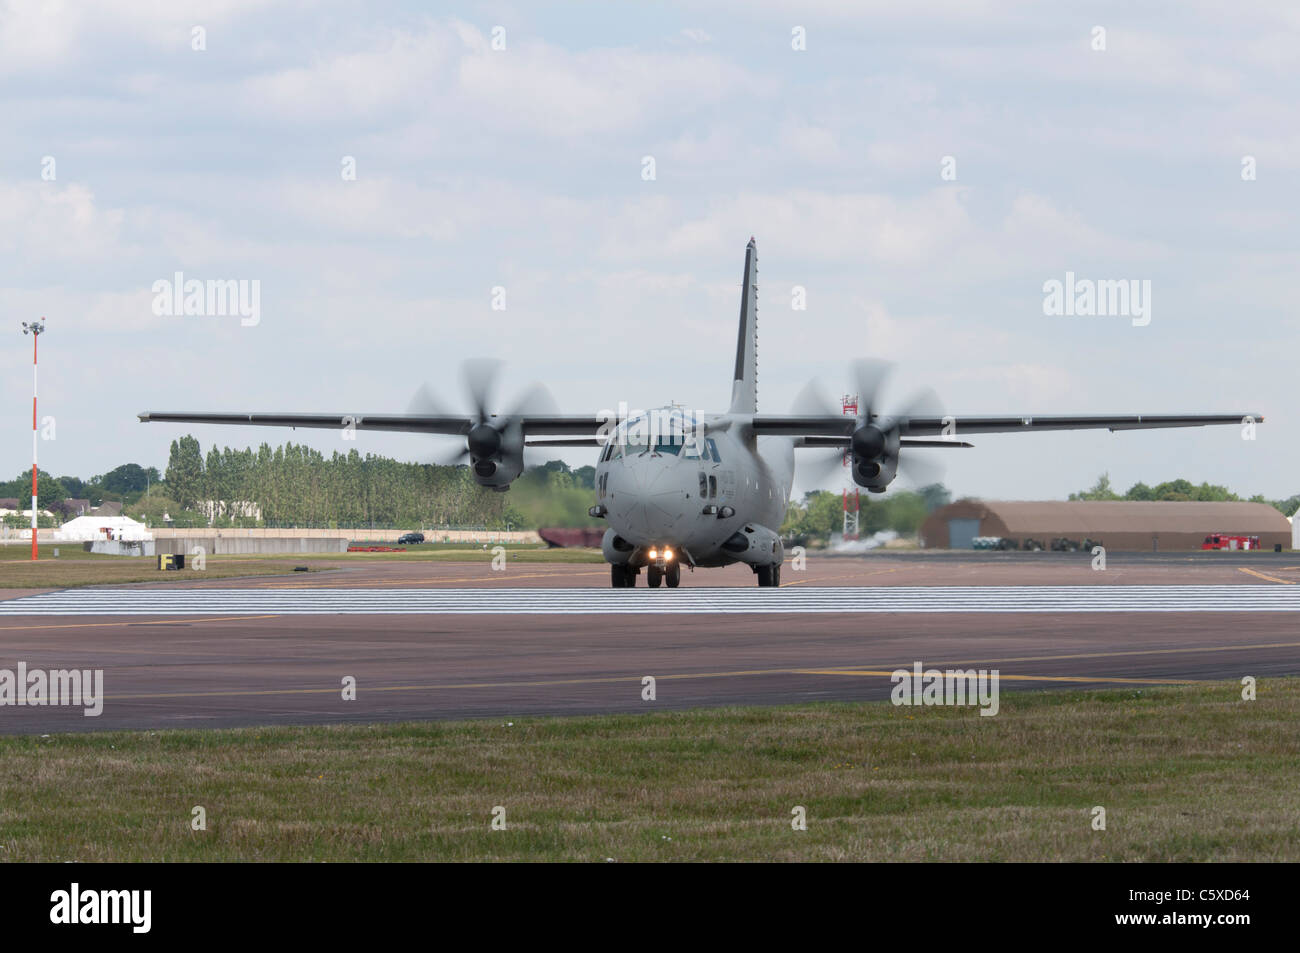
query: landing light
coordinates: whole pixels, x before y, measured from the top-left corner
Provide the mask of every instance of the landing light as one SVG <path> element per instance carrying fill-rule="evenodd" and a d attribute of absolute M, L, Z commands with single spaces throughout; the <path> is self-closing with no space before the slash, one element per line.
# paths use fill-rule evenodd
<path fill-rule="evenodd" d="M 650 559 L 655 559 L 658 557 L 657 550 L 652 548 L 649 552 L 648 555 Z"/>
<path fill-rule="evenodd" d="M 663 558 L 668 561 L 671 561 L 673 558 L 673 552 L 669 549 L 665 549 L 663 554 Z"/>

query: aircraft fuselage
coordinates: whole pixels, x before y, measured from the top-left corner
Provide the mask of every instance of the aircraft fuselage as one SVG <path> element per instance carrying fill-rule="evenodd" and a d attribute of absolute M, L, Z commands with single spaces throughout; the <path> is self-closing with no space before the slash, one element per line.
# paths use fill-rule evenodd
<path fill-rule="evenodd" d="M 793 440 L 786 438 L 747 434 L 743 417 L 706 416 L 697 436 L 692 429 L 697 418 L 685 417 L 686 427 L 661 434 L 650 432 L 638 417 L 619 429 L 601 453 L 596 468 L 597 500 L 609 525 L 605 549 L 607 558 L 635 567 L 654 563 L 648 553 L 669 549 L 690 566 L 719 566 L 738 561 L 754 563 L 758 556 L 748 550 L 740 552 L 736 534 L 755 527 L 777 533 L 788 507 L 794 468 Z M 767 562 L 779 564 L 781 553 L 778 545 Z M 674 409 L 657 412 L 666 418 Z"/>

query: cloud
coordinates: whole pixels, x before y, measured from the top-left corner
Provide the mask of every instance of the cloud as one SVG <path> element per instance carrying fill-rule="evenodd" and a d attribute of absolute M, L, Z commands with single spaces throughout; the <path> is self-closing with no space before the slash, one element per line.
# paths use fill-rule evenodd
<path fill-rule="evenodd" d="M 444 136 L 459 123 L 548 138 L 569 138 L 626 130 L 681 115 L 685 103 L 690 110 L 721 102 L 756 83 L 747 71 L 716 56 L 681 51 L 647 52 L 623 46 L 572 51 L 519 31 L 506 33 L 506 49 L 492 49 L 491 36 L 466 22 L 451 20 L 377 32 L 365 39 L 362 48 L 315 56 L 312 62 L 252 77 L 245 84 L 245 94 L 260 112 L 296 123 L 370 121 L 393 112 L 414 112 Z"/>
<path fill-rule="evenodd" d="M 0 180 L 0 251 L 25 262 L 74 261 L 100 257 L 117 247 L 125 213 L 120 209 L 99 209 L 92 191 L 80 184 L 61 185 L 51 182 L 6 183 Z"/>
<path fill-rule="evenodd" d="M 98 0 L 92 4 L 69 0 L 0 0 L 0 74 L 58 73 L 79 60 L 97 57 L 123 38 L 159 50 L 190 51 L 191 30 L 195 25 L 213 29 L 269 4 L 269 0 Z"/>

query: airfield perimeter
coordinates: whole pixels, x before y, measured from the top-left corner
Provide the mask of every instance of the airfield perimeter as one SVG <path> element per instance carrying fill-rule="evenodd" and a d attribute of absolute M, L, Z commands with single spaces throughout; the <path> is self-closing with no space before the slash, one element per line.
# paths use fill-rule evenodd
<path fill-rule="evenodd" d="M 1300 555 L 1264 553 L 1111 554 L 1105 571 L 1093 571 L 1089 554 L 927 552 L 832 556 L 813 553 L 802 573 L 787 565 L 781 590 L 759 590 L 745 567 L 683 574 L 682 588 L 611 590 L 604 564 L 511 563 L 495 572 L 487 561 L 312 560 L 313 573 L 206 580 L 197 572 L 168 583 L 55 590 L 0 590 L 0 665 L 104 670 L 106 700 L 101 717 L 86 718 L 79 709 L 5 707 L 0 733 L 450 719 L 886 698 L 894 668 L 998 668 L 1003 690 L 1142 686 L 1300 674 Z M 347 675 L 356 679 L 356 700 L 343 701 L 340 685 Z M 642 678 L 656 678 L 656 700 L 642 700 Z"/>

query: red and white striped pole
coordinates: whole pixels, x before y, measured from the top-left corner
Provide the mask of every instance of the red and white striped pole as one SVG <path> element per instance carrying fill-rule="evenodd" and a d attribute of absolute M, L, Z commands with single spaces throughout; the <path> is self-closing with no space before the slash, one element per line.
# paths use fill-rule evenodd
<path fill-rule="evenodd" d="M 31 521 L 31 561 L 38 561 L 38 472 L 37 461 L 38 439 L 37 397 L 38 389 L 37 362 L 39 336 L 45 329 L 43 316 L 40 321 L 30 324 L 23 322 L 24 334 L 31 333 L 33 337 L 33 459 L 32 480 Z"/>

